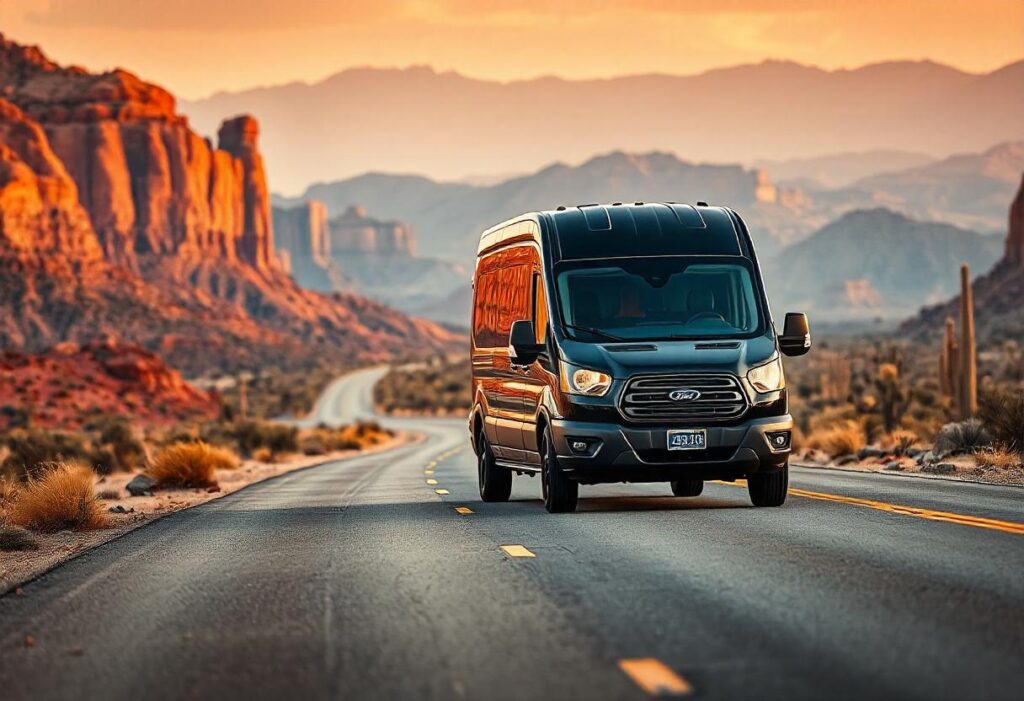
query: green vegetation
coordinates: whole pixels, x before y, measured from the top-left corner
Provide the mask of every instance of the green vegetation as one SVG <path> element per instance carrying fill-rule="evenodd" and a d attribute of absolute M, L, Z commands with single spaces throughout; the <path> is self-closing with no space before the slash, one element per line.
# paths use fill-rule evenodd
<path fill-rule="evenodd" d="M 469 360 L 463 356 L 456 359 L 437 357 L 422 365 L 411 365 L 392 369 L 375 387 L 375 402 L 385 413 L 438 414 L 463 414 L 468 412 L 471 402 L 471 376 Z"/>

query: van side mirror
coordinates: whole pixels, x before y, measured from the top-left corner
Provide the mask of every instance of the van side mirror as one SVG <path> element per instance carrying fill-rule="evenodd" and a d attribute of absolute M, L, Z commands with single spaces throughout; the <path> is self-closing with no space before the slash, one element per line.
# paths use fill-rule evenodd
<path fill-rule="evenodd" d="M 778 339 L 780 351 L 787 356 L 798 356 L 806 354 L 811 349 L 811 338 L 808 317 L 803 313 L 791 313 L 786 313 L 783 332 Z"/>
<path fill-rule="evenodd" d="M 532 363 L 544 351 L 544 344 L 537 344 L 533 321 L 529 320 L 519 320 L 512 323 L 509 339 L 509 350 L 510 358 L 515 365 L 526 365 Z"/>

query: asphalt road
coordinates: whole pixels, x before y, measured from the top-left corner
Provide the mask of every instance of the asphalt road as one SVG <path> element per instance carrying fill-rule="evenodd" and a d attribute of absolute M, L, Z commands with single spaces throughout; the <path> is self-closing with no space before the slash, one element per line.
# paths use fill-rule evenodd
<path fill-rule="evenodd" d="M 426 433 L 426 440 L 393 451 L 297 472 L 167 517 L 77 558 L 0 600 L 0 699 L 180 698 L 641 699 L 662 688 L 704 699 L 785 698 L 1021 699 L 1024 691 L 1024 533 L 1024 490 L 876 475 L 793 470 L 794 496 L 780 509 L 754 509 L 741 487 L 712 483 L 700 498 L 672 498 L 667 485 L 584 486 L 578 514 L 548 515 L 539 500 L 539 480 L 517 477 L 510 504 L 482 504 L 477 497 L 474 462 L 462 420 L 390 421 Z M 339 412 L 367 413 L 368 388 L 378 371 L 368 371 L 332 386 L 315 420 L 340 420 Z"/>

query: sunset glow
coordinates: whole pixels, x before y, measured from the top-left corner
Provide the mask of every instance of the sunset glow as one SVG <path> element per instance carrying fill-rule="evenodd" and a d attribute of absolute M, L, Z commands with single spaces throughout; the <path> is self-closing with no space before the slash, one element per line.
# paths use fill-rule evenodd
<path fill-rule="evenodd" d="M 190 99 L 217 91 L 298 80 L 315 81 L 347 67 L 426 64 L 476 77 L 509 80 L 553 74 L 574 79 L 651 72 L 682 74 L 769 58 L 787 59 L 828 68 L 851 67 L 889 59 L 930 59 L 971 71 L 987 71 L 1024 57 L 1024 4 L 1016 0 L 895 0 L 891 2 L 806 2 L 799 0 L 624 0 L 617 2 L 510 0 L 482 3 L 465 0 L 313 0 L 232 2 L 225 0 L 6 0 L 0 4 L 0 28 L 15 40 L 45 45 L 56 60 L 97 70 L 124 65 Z"/>

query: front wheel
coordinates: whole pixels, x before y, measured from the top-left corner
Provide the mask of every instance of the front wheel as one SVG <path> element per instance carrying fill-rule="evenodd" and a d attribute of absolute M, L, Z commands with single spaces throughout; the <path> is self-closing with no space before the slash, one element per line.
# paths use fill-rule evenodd
<path fill-rule="evenodd" d="M 784 468 L 775 472 L 750 474 L 747 478 L 748 492 L 753 505 L 759 507 L 774 507 L 781 506 L 786 500 L 788 489 L 788 463 Z"/>
<path fill-rule="evenodd" d="M 479 493 L 483 502 L 508 502 L 511 492 L 513 475 L 511 471 L 497 465 L 483 432 L 481 431 L 477 439 Z"/>
<path fill-rule="evenodd" d="M 542 436 L 541 454 L 542 458 L 542 491 L 545 508 L 550 513 L 574 512 L 577 506 L 579 483 L 567 477 L 558 462 L 549 430 L 546 428 Z"/>
<path fill-rule="evenodd" d="M 704 480 L 697 478 L 686 478 L 680 480 L 672 481 L 671 484 L 672 493 L 676 496 L 681 497 L 693 497 L 698 496 L 703 492 Z"/>

